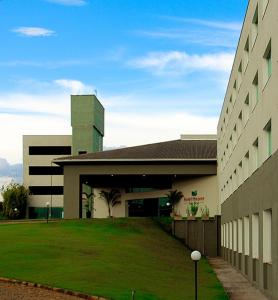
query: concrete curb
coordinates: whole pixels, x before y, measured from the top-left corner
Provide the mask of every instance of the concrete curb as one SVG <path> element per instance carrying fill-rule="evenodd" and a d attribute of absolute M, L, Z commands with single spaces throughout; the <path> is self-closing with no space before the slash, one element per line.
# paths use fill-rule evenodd
<path fill-rule="evenodd" d="M 31 282 L 18 280 L 14 279 L 4 278 L 0 277 L 0 282 L 7 283 L 15 284 L 24 286 L 33 287 L 39 288 L 56 292 L 67 295 L 69 295 L 81 298 L 81 299 L 94 300 L 109 300 L 109 299 L 102 297 L 98 296 L 94 296 L 80 292 L 78 292 L 66 289 L 54 287 L 42 284 L 35 283 Z"/>

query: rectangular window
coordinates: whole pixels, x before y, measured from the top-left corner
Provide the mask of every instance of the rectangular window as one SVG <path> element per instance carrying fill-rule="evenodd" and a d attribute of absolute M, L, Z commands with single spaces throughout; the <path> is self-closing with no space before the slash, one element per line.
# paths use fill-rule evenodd
<path fill-rule="evenodd" d="M 249 119 L 250 113 L 249 97 L 249 94 L 248 94 L 245 99 L 244 106 L 244 115 L 243 113 L 244 121 L 244 126 L 246 125 Z"/>
<path fill-rule="evenodd" d="M 29 146 L 29 155 L 71 155 L 71 146 Z"/>
<path fill-rule="evenodd" d="M 272 242 L 271 244 L 272 236 L 272 210 L 270 209 L 268 210 L 263 211 L 263 262 L 266 263 L 271 263 L 272 259 L 272 253 L 271 255 L 272 247 Z"/>
<path fill-rule="evenodd" d="M 258 259 L 259 257 L 259 214 L 257 213 L 252 215 L 252 258 Z"/>
<path fill-rule="evenodd" d="M 243 235 L 242 234 L 243 230 L 242 223 L 242 219 L 238 219 L 238 225 L 237 223 L 238 227 L 238 252 L 241 253 L 242 253 L 242 239 Z"/>
<path fill-rule="evenodd" d="M 233 248 L 233 231 L 232 222 L 229 222 L 229 249 L 232 250 Z"/>
<path fill-rule="evenodd" d="M 249 217 L 247 216 L 245 217 L 244 218 L 244 253 L 245 255 L 249 255 L 250 253 L 249 245 L 250 241 L 249 221 Z"/>
<path fill-rule="evenodd" d="M 243 119 L 242 116 L 242 110 L 239 114 L 238 119 L 237 127 L 238 135 L 239 138 L 242 132 L 242 126 L 243 128 L 242 123 L 243 123 L 242 120 Z"/>
<path fill-rule="evenodd" d="M 264 60 L 263 65 L 263 69 L 264 85 L 266 84 L 268 80 L 271 76 L 272 74 L 272 63 L 271 46 L 271 39 L 268 44 L 264 54 L 263 56 Z"/>
<path fill-rule="evenodd" d="M 266 152 L 265 150 L 266 154 L 266 158 L 270 157 L 272 154 L 272 136 L 271 123 L 271 119 L 264 128 L 264 130 L 266 138 L 266 146 L 265 144 Z"/>
<path fill-rule="evenodd" d="M 262 0 L 262 13 L 263 17 L 266 11 L 267 5 L 268 7 L 269 0 Z"/>
<path fill-rule="evenodd" d="M 29 194 L 32 195 L 63 195 L 63 186 L 29 186 Z"/>
<path fill-rule="evenodd" d="M 243 167 L 244 171 L 244 180 L 246 180 L 249 176 L 249 150 L 245 155 L 244 159 L 244 163 Z"/>
<path fill-rule="evenodd" d="M 259 101 L 259 94 L 258 77 L 258 72 L 257 72 L 253 80 L 252 85 L 252 108 L 254 108 Z"/>
<path fill-rule="evenodd" d="M 244 49 L 244 71 L 246 71 L 249 61 L 249 38 L 248 36 Z"/>
<path fill-rule="evenodd" d="M 237 129 L 236 124 L 233 129 L 233 147 L 235 147 L 237 143 Z"/>
<path fill-rule="evenodd" d="M 240 89 L 242 81 L 242 62 L 241 60 L 238 70 L 238 91 Z"/>
<path fill-rule="evenodd" d="M 237 234 L 238 236 L 237 227 L 237 221 L 233 221 L 233 251 L 237 251 L 237 238 L 238 240 Z"/>
<path fill-rule="evenodd" d="M 258 33 L 258 5 L 257 5 L 252 21 L 252 30 L 251 28 L 252 36 L 252 47 L 253 47 L 256 41 Z"/>
<path fill-rule="evenodd" d="M 258 138 L 254 141 L 253 146 L 253 171 L 255 171 L 259 166 L 259 143 Z"/>
<path fill-rule="evenodd" d="M 228 223 L 226 223 L 225 225 L 225 229 L 226 235 L 225 233 L 226 238 L 225 242 L 225 246 L 228 250 L 229 246 L 229 230 Z"/>
<path fill-rule="evenodd" d="M 29 175 L 63 175 L 63 167 L 45 166 L 29 166 Z"/>
<path fill-rule="evenodd" d="M 243 180 L 243 178 L 242 174 L 243 176 L 242 171 L 242 161 L 241 161 L 238 166 L 238 185 L 240 186 L 241 185 Z"/>

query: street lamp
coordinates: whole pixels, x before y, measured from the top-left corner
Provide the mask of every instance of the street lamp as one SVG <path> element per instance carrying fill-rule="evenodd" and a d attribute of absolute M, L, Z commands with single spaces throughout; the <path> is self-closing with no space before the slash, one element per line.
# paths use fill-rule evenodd
<path fill-rule="evenodd" d="M 201 258 L 201 253 L 198 251 L 193 251 L 191 254 L 191 259 L 194 261 L 195 265 L 195 300 L 197 300 L 197 264 L 198 262 Z"/>
<path fill-rule="evenodd" d="M 46 219 L 48 224 L 49 214 L 49 207 L 50 203 L 48 202 L 46 202 Z"/>

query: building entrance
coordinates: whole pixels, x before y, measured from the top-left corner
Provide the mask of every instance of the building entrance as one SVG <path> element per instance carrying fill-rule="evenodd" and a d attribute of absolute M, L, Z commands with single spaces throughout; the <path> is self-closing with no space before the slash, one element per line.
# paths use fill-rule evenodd
<path fill-rule="evenodd" d="M 129 200 L 128 203 L 128 216 L 131 217 L 152 217 L 165 216 L 169 216 L 171 211 L 171 209 L 167 204 L 167 198 L 162 197 L 164 198 L 153 198 L 145 199 Z"/>

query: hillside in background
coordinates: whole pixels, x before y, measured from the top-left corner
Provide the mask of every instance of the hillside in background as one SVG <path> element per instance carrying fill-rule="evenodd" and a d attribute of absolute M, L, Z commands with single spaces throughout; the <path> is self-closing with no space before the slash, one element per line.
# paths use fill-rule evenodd
<path fill-rule="evenodd" d="M 7 182 L 7 178 L 11 178 L 14 181 L 20 183 L 22 183 L 22 176 L 23 168 L 22 164 L 9 164 L 9 162 L 4 158 L 0 158 L 0 186 L 1 186 Z"/>

